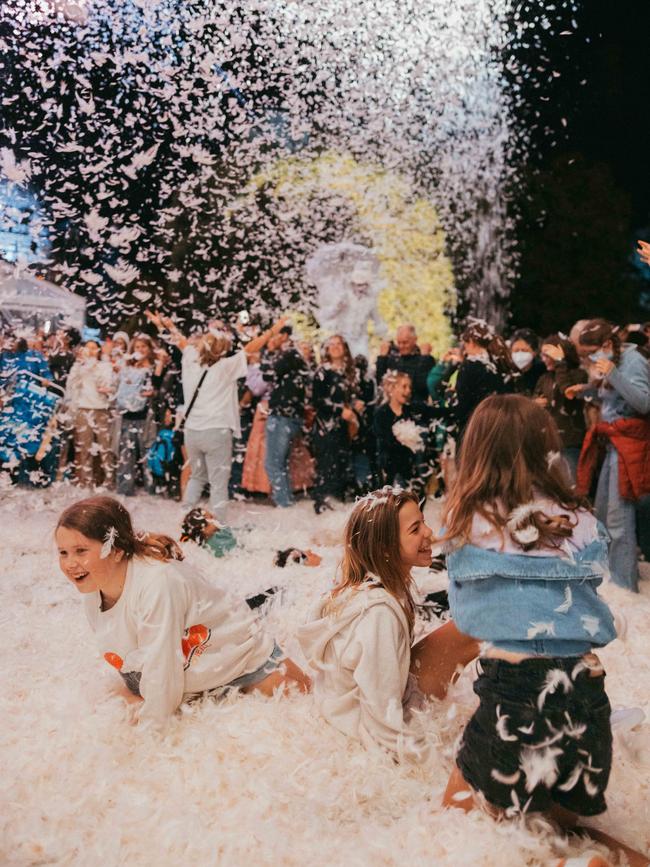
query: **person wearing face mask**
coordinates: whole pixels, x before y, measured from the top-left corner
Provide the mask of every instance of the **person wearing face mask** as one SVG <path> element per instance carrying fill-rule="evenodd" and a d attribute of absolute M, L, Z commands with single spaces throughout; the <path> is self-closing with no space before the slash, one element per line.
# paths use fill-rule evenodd
<path fill-rule="evenodd" d="M 590 321 L 580 333 L 578 352 L 592 363 L 595 382 L 586 386 L 577 385 L 567 390 L 567 397 L 592 397 L 600 403 L 601 420 L 588 431 L 580 457 L 577 475 L 577 494 L 588 494 L 598 460 L 599 443 L 605 443 L 605 458 L 599 473 L 595 504 L 597 516 L 605 525 L 612 539 L 609 554 L 611 578 L 617 584 L 638 593 L 638 578 L 636 510 L 638 502 L 650 492 L 650 371 L 647 361 L 632 344 L 621 344 L 616 327 L 602 318 Z"/>
<path fill-rule="evenodd" d="M 539 339 L 533 331 L 525 327 L 514 332 L 510 341 L 511 359 L 519 372 L 513 382 L 515 392 L 531 396 L 540 377 L 545 371 L 545 365 L 539 357 Z"/>

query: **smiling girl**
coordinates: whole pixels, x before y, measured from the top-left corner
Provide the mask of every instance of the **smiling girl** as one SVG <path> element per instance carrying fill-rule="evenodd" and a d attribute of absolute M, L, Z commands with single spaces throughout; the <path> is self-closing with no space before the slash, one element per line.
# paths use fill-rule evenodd
<path fill-rule="evenodd" d="M 183 554 L 171 537 L 155 534 L 135 535 L 128 511 L 114 498 L 100 496 L 81 500 L 64 510 L 55 532 L 61 570 L 84 596 L 85 611 L 105 661 L 119 671 L 130 693 L 143 699 L 139 720 L 161 724 L 187 699 L 209 694 L 217 696 L 236 686 L 246 693 L 254 689 L 270 695 L 278 687 L 294 684 L 302 691 L 309 690 L 309 679 L 284 655 L 273 639 L 264 633 L 248 606 L 208 583 L 183 561 Z"/>
<path fill-rule="evenodd" d="M 426 753 L 425 743 L 409 726 L 409 704 L 414 679 L 422 693 L 443 697 L 459 665 L 464 666 L 478 654 L 477 642 L 460 634 L 451 621 L 411 648 L 416 614 L 411 567 L 430 565 L 432 556 L 432 531 L 425 523 L 415 495 L 397 488 L 386 487 L 358 501 L 346 525 L 341 582 L 318 603 L 312 621 L 299 630 L 298 638 L 310 666 L 317 672 L 314 685 L 317 704 L 324 718 L 341 732 L 367 745 L 378 745 L 405 759 L 420 761 Z"/>

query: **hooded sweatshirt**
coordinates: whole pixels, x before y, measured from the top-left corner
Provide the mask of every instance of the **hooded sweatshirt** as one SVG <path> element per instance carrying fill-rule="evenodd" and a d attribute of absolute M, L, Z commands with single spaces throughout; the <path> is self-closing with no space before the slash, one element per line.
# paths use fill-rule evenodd
<path fill-rule="evenodd" d="M 224 591 L 208 583 L 200 576 L 195 566 L 184 561 L 162 562 L 134 557 L 129 563 L 123 592 L 114 606 L 103 612 L 100 592 L 95 592 L 84 595 L 85 610 L 104 660 L 119 671 L 129 689 L 144 699 L 139 719 L 161 723 L 177 709 L 183 699 L 228 685 L 232 681 L 259 668 L 270 658 L 275 642 L 262 631 L 257 619 L 243 601 L 239 603 Z"/>
<path fill-rule="evenodd" d="M 298 630 L 298 639 L 310 667 L 315 670 L 314 693 L 319 711 L 330 724 L 349 737 L 360 740 L 366 747 L 380 746 L 396 754 L 399 758 L 417 762 L 426 759 L 426 744 L 409 726 L 407 702 L 409 697 L 410 639 L 408 621 L 399 603 L 378 584 L 369 582 L 358 589 L 348 589 L 333 599 L 329 595 L 320 600 L 313 613 L 313 620 Z"/>

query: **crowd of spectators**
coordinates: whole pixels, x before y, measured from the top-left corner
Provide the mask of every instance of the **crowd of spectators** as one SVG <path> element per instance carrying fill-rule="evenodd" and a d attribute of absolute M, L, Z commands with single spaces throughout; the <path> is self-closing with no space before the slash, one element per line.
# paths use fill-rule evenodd
<path fill-rule="evenodd" d="M 45 484 L 66 479 L 83 487 L 105 488 L 129 497 L 138 490 L 179 499 L 192 508 L 209 491 L 211 512 L 226 526 L 228 499 L 265 496 L 280 509 L 291 506 L 297 496 L 311 496 L 316 514 L 386 483 L 413 489 L 421 496 L 443 494 L 455 466 L 455 456 L 472 412 L 488 394 L 521 392 L 545 407 L 559 427 L 563 452 L 548 459 L 561 460 L 581 493 L 592 496 L 612 538 L 612 570 L 618 582 L 636 588 L 636 543 L 649 558 L 650 430 L 650 324 L 617 326 L 600 319 L 580 321 L 568 332 L 540 337 L 528 328 L 502 337 L 485 321 L 469 319 L 456 344 L 436 360 L 411 323 L 398 327 L 393 340 L 382 343 L 375 359 L 352 355 L 344 335 L 330 335 L 319 347 L 297 338 L 284 318 L 265 331 L 239 317 L 233 324 L 215 319 L 206 331 L 184 336 L 170 318 L 147 312 L 145 330 L 130 335 L 121 330 L 109 336 L 67 328 L 50 334 L 4 330 L 0 348 L 0 466 L 11 483 Z M 38 413 L 39 394 L 53 410 Z"/>

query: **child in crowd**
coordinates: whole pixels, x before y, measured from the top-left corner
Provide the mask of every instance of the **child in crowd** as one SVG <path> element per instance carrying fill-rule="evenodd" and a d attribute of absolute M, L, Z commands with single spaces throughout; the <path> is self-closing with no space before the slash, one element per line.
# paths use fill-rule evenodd
<path fill-rule="evenodd" d="M 299 563 L 309 567 L 316 567 L 320 565 L 322 561 L 321 557 L 310 549 L 304 551 L 294 548 L 277 551 L 274 561 L 274 565 L 280 568 L 284 568 L 288 562 Z"/>
<path fill-rule="evenodd" d="M 226 527 L 219 527 L 213 514 L 206 510 L 198 507 L 191 510 L 184 518 L 181 529 L 181 542 L 191 541 L 208 550 L 215 557 L 219 558 L 229 551 L 236 547 L 236 540 L 230 528 Z M 272 596 L 278 592 L 278 587 L 271 587 L 258 594 L 246 598 L 245 601 L 249 608 L 254 609 L 262 607 L 268 600 Z"/>
<path fill-rule="evenodd" d="M 451 612 L 460 630 L 490 644 L 483 650 L 474 689 L 481 702 L 466 727 L 443 803 L 469 810 L 480 803 L 507 817 L 543 811 L 566 827 L 574 826 L 578 815 L 596 816 L 606 810 L 605 794 L 611 766 L 612 746 L 609 703 L 604 687 L 604 669 L 592 649 L 606 645 L 616 637 L 612 615 L 596 591 L 607 571 L 607 540 L 604 530 L 583 501 L 573 493 L 563 463 L 547 459 L 562 448 L 556 425 L 543 408 L 521 395 L 494 395 L 476 408 L 466 429 L 458 476 L 445 509 Z M 649 862 L 610 838 L 589 829 L 589 834 L 615 848 L 623 848 L 633 866 Z"/>
<path fill-rule="evenodd" d="M 84 596 L 84 607 L 104 659 L 119 671 L 132 695 L 143 699 L 138 720 L 159 725 L 165 722 L 183 701 L 205 695 L 220 695 L 233 688 L 270 694 L 278 687 L 294 685 L 306 693 L 310 681 L 262 629 L 251 611 L 222 590 L 207 583 L 194 569 L 183 564 L 183 553 L 171 538 L 156 534 L 135 534 L 128 511 L 114 498 L 99 496 L 78 501 L 62 513 L 55 532 L 61 570 Z"/>
<path fill-rule="evenodd" d="M 192 541 L 199 545 L 208 549 L 216 557 L 221 557 L 236 546 L 236 540 L 230 528 L 226 527 L 220 527 L 212 513 L 202 508 L 196 507 L 188 512 L 183 520 L 181 531 L 181 542 Z"/>
<path fill-rule="evenodd" d="M 425 738 L 414 730 L 409 721 L 409 705 L 415 681 L 423 693 L 443 697 L 459 665 L 464 666 L 478 654 L 478 643 L 460 634 L 452 622 L 446 623 L 412 648 L 415 613 L 411 567 L 430 565 L 432 530 L 425 524 L 416 495 L 388 486 L 358 501 L 345 528 L 342 581 L 317 604 L 312 621 L 299 630 L 298 639 L 310 666 L 316 671 L 315 692 L 320 713 L 337 729 L 367 745 L 380 745 L 402 759 L 420 761 L 426 753 Z"/>

